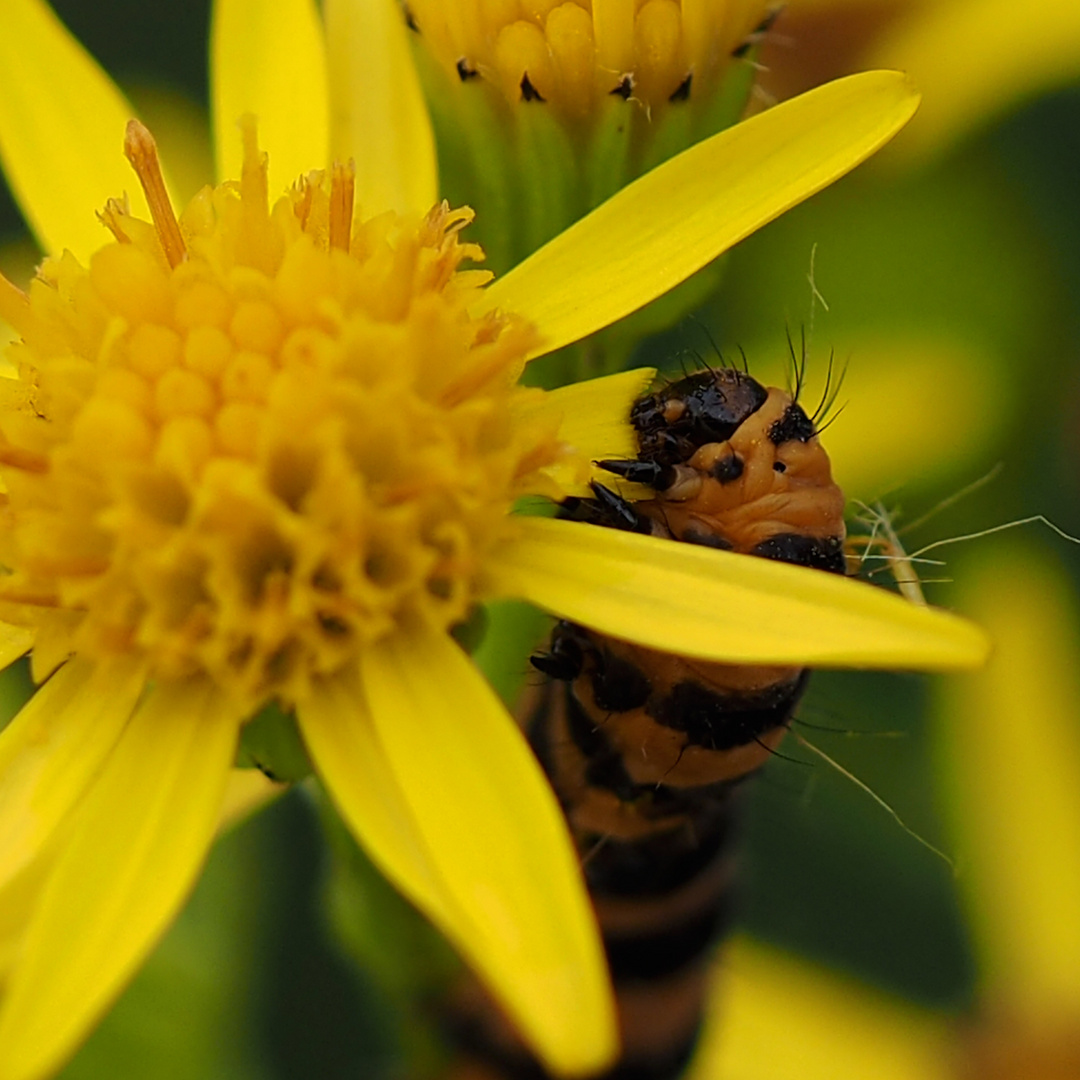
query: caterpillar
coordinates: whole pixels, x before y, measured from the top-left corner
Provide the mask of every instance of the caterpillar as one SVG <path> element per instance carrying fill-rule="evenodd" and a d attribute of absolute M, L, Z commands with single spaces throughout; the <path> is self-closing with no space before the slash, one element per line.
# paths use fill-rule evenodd
<path fill-rule="evenodd" d="M 701 1021 L 711 949 L 732 918 L 732 836 L 743 781 L 760 767 L 781 742 L 807 684 L 806 669 L 709 663 L 649 650 L 564 621 L 555 626 L 547 650 L 530 658 L 547 680 L 532 693 L 521 715 L 528 737 L 562 804 L 574 837 L 604 940 L 620 1012 L 623 1055 L 604 1080 L 672 1080 L 690 1061 Z M 632 503 L 607 484 L 593 483 L 593 498 L 567 500 L 561 513 L 575 519 L 844 574 L 844 496 L 832 479 L 829 460 L 818 439 L 818 413 L 809 417 L 793 393 L 762 386 L 746 372 L 727 367 L 696 372 L 636 401 L 630 417 L 639 445 L 637 458 L 596 463 L 618 481 L 646 486 L 651 496 Z M 547 1074 L 489 1014 L 477 1013 L 458 1025 L 458 1037 L 474 1063 L 460 1075 L 542 1080 Z"/>

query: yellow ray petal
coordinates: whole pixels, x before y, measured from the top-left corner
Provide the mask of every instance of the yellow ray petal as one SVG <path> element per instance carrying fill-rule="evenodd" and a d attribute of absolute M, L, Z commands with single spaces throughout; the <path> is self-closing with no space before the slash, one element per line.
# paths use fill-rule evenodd
<path fill-rule="evenodd" d="M 400 890 L 439 923 L 466 917 L 456 907 L 434 869 L 431 857 L 408 809 L 408 803 L 374 729 L 363 692 L 355 675 L 342 675 L 327 681 L 313 698 L 298 708 L 297 721 L 312 761 L 344 819 Z"/>
<path fill-rule="evenodd" d="M 41 687 L 0 736 L 0 887 L 26 866 L 81 797 L 126 724 L 145 681 L 142 672 L 132 665 L 103 667 L 78 659 L 69 662 Z"/>
<path fill-rule="evenodd" d="M 327 0 L 325 7 L 331 88 L 331 152 L 336 160 L 356 160 L 356 197 L 362 214 L 368 216 L 390 209 L 403 213 L 426 213 L 438 199 L 437 170 L 434 137 L 418 78 L 412 62 L 401 6 L 394 0 Z"/>
<path fill-rule="evenodd" d="M 946 1027 L 942 1020 L 849 980 L 742 939 L 725 948 L 719 984 L 702 1043 L 686 1080 L 939 1080 L 947 1080 L 955 1075 L 951 1069 Z M 777 1038 L 777 1017 L 783 1017 L 783 1038 Z"/>
<path fill-rule="evenodd" d="M 1080 5 L 1073 0 L 1044 0 L 1034 12 L 1013 0 L 952 0 L 920 5 L 913 14 L 885 36 L 864 60 L 869 66 L 892 66 L 899 62 L 913 74 L 925 96 L 925 108 L 896 149 L 911 152 L 926 152 L 943 148 L 969 128 L 1040 93 L 1065 85 L 1080 76 Z"/>
<path fill-rule="evenodd" d="M 219 831 L 225 832 L 237 825 L 288 790 L 288 785 L 272 781 L 257 769 L 237 768 L 230 771 L 219 822 Z"/>
<path fill-rule="evenodd" d="M 273 200 L 306 171 L 329 165 L 329 99 L 323 31 L 314 0 L 277 0 L 273 5 L 260 0 L 215 0 L 211 32 L 212 108 L 216 167 L 219 179 L 237 179 L 241 173 L 242 147 L 237 121 L 248 112 L 257 117 L 259 145 L 269 156 L 269 192 Z"/>
<path fill-rule="evenodd" d="M 967 872 L 961 877 L 982 958 L 981 966 L 991 998 L 1034 1024 L 1073 1023 L 1080 1014 L 1080 745 L 1076 722 L 1080 711 L 1080 631 L 1071 578 L 1024 546 L 1010 546 L 968 563 L 959 575 L 971 611 L 986 622 L 995 639 L 995 654 L 984 672 L 948 682 L 938 733 L 947 754 L 943 770 L 958 831 L 958 855 Z"/>
<path fill-rule="evenodd" d="M 111 198 L 128 192 L 134 212 L 145 218 L 148 213 L 142 192 L 123 154 L 124 125 L 137 114 L 109 78 L 41 0 L 4 0 L 0 38 L 0 158 L 5 174 L 35 235 L 47 251 L 57 253 L 67 247 L 83 262 L 110 238 L 94 214 Z"/>
<path fill-rule="evenodd" d="M 28 652 L 33 643 L 34 632 L 23 627 L 0 623 L 0 670 L 4 669 Z"/>
<path fill-rule="evenodd" d="M 535 322 L 544 337 L 542 352 L 551 351 L 601 329 L 671 289 L 741 239 L 849 171 L 891 138 L 911 118 L 919 98 L 904 75 L 880 70 L 841 79 L 789 101 L 694 146 L 633 183 L 491 285 L 478 307 L 513 310 Z"/>
<path fill-rule="evenodd" d="M 975 666 L 985 659 L 989 645 L 980 628 L 948 612 L 916 606 L 881 588 L 798 566 L 567 521 L 522 517 L 520 536 L 491 556 L 491 586 L 496 594 L 525 599 L 546 610 L 619 637 L 663 650 L 718 661 L 939 670 Z"/>
<path fill-rule="evenodd" d="M 71 835 L 65 839 L 26 933 L 22 955 L 12 971 L 0 1010 L 0 1080 L 34 1080 L 55 1068 L 70 1052 L 117 993 L 175 915 L 194 882 L 213 837 L 236 744 L 239 721 L 206 682 L 186 686 L 157 686 L 133 717 L 78 812 Z"/>
<path fill-rule="evenodd" d="M 648 387 L 655 377 L 655 369 L 643 368 L 568 385 L 542 395 L 525 399 L 517 411 L 521 422 L 527 423 L 542 415 L 559 416 L 559 438 L 587 461 L 633 458 L 638 452 L 635 435 L 629 423 L 632 404 Z M 589 496 L 588 475 L 578 476 L 579 457 L 548 470 L 567 495 Z M 613 481 L 612 475 L 595 468 L 592 475 L 599 480 Z"/>
<path fill-rule="evenodd" d="M 615 1048 L 615 1030 L 605 965 L 573 849 L 556 802 L 522 736 L 472 664 L 444 634 L 419 631 L 375 647 L 364 660 L 364 690 L 370 705 L 370 730 L 360 733 L 362 709 L 322 718 L 315 733 L 309 716 L 300 720 L 313 757 L 347 820 L 376 862 L 441 928 L 482 976 L 550 1067 L 558 1073 L 591 1072 L 607 1063 Z M 357 743 L 330 730 L 345 723 L 358 737 Z"/>
<path fill-rule="evenodd" d="M 50 846 L 49 851 L 33 861 L 11 881 L 0 888 L 0 997 L 9 972 L 19 955 L 25 933 L 48 873 L 54 864 L 53 850 Z"/>

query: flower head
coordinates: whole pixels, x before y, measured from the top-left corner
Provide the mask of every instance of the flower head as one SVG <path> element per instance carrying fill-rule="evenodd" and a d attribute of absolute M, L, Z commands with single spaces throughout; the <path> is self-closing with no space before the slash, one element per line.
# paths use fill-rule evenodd
<path fill-rule="evenodd" d="M 514 595 L 610 633 L 719 660 L 950 666 L 978 661 L 986 645 L 974 628 L 868 587 L 787 566 L 575 524 L 511 515 L 516 497 L 582 491 L 590 461 L 628 453 L 628 404 L 650 375 L 635 372 L 545 395 L 516 386 L 525 361 L 634 310 L 872 152 L 910 116 L 916 98 L 901 76 L 884 72 L 839 84 L 676 158 L 493 285 L 461 263 L 480 254 L 457 235 L 470 216 L 427 198 L 431 175 L 400 188 L 395 211 L 372 192 L 424 154 L 370 134 L 394 128 L 347 97 L 335 140 L 353 138 L 357 170 L 321 149 L 282 198 L 270 199 L 277 153 L 293 162 L 288 123 L 267 123 L 268 158 L 257 150 L 255 122 L 244 121 L 239 176 L 202 191 L 177 217 L 145 130 L 129 125 L 126 147 L 146 194 L 150 221 L 115 199 L 100 214 L 113 239 L 77 230 L 76 252 L 49 257 L 27 295 L 0 278 L 0 308 L 22 335 L 0 403 L 0 471 L 4 480 L 0 660 L 30 654 L 41 688 L 0 738 L 0 903 L 24 914 L 7 957 L 0 1020 L 2 1080 L 28 1080 L 54 1069 L 115 995 L 182 902 L 211 841 L 241 728 L 264 703 L 292 710 L 310 758 L 346 822 L 378 864 L 472 962 L 555 1071 L 602 1068 L 616 1041 L 602 958 L 570 842 L 556 803 L 507 713 L 447 631 L 484 599 Z M 215 49 L 220 101 L 237 115 L 297 105 L 275 77 L 304 71 L 313 123 L 296 116 L 295 142 L 307 146 L 329 109 L 319 20 L 312 4 L 218 0 Z M 60 252 L 69 211 L 114 176 L 114 157 L 79 132 L 82 170 L 22 117 L 23 107 L 71 125 L 67 81 L 25 89 L 17 67 L 0 66 L 0 153 L 48 247 Z M 11 0 L 21 46 L 46 70 L 69 64 L 87 126 L 114 147 L 127 106 L 37 0 Z M 376 56 L 404 47 L 383 0 L 354 0 L 352 15 L 392 29 L 368 46 Z M 276 41 L 286 54 L 249 49 L 250 40 Z M 60 172 L 72 189 L 57 199 Z"/>

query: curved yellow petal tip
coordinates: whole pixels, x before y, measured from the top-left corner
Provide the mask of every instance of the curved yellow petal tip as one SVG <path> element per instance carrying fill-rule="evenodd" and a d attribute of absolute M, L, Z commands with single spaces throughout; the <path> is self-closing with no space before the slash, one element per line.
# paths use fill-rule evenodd
<path fill-rule="evenodd" d="M 920 97 L 908 75 L 895 71 L 872 71 L 839 79 L 772 108 L 689 148 L 626 187 L 487 288 L 476 309 L 500 308 L 523 315 L 538 327 L 547 352 L 594 333 L 662 295 L 760 227 L 846 174 L 888 142 L 912 117 Z"/>

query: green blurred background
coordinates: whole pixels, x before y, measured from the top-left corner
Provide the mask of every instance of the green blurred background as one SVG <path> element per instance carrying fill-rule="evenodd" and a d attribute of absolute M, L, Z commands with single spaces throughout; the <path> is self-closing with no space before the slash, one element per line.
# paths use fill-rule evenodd
<path fill-rule="evenodd" d="M 811 404 L 831 356 L 848 371 L 840 414 L 826 436 L 848 494 L 916 517 L 1002 463 L 997 479 L 920 529 L 909 541 L 913 546 L 1039 513 L 1080 534 L 1077 489 L 1080 313 L 1080 87 L 1032 101 L 917 164 L 896 149 L 758 233 L 729 256 L 720 293 L 696 318 L 640 349 L 641 361 L 678 367 L 689 354 L 712 355 L 707 329 L 723 352 L 746 350 L 754 374 L 766 381 L 787 377 L 786 331 L 807 336 Z M 329 1078 L 394 1076 L 396 1024 L 391 1002 L 339 952 L 322 903 L 328 859 L 313 805 L 295 791 L 221 841 L 188 908 L 117 1006 L 62 1075 L 69 1080 L 132 1074 L 158 1078 Z M 744 926 L 761 938 L 943 1012 L 961 1013 L 974 1002 L 976 967 L 952 869 L 849 781 L 792 741 L 755 782 L 745 850 Z M 889 802 L 906 824 L 932 845 L 954 851 L 936 779 L 930 681 L 912 676 L 833 672 L 816 675 L 799 730 Z M 61 17 L 138 103 L 173 163 L 181 146 L 192 186 L 210 170 L 201 134 L 207 100 L 205 47 L 210 6 L 201 0 L 154 4 L 132 0 L 54 0 Z M 9 192 L 0 187 L 0 266 L 18 281 L 36 258 Z M 1080 552 L 1047 532 L 1031 538 L 1077 576 Z M 966 548 L 959 544 L 926 576 L 962 579 Z M 950 586 L 928 585 L 931 602 L 950 605 Z"/>

